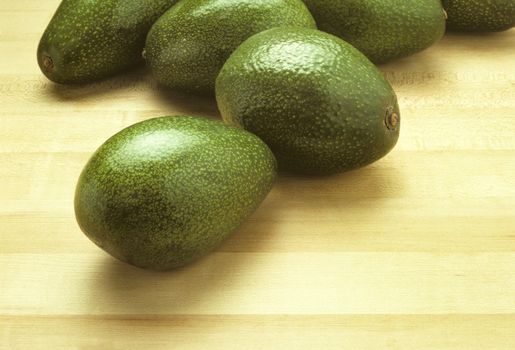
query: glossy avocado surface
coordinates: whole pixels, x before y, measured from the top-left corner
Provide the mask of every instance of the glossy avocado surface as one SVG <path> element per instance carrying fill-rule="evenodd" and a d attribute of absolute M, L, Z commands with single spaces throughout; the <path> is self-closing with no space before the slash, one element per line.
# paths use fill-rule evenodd
<path fill-rule="evenodd" d="M 276 162 L 269 148 L 257 137 L 247 132 L 207 118 L 182 116 L 151 119 L 126 128 L 106 141 L 94 154 L 83 170 L 76 187 L 75 204 L 76 218 L 83 232 L 97 245 L 118 259 L 140 267 L 158 270 L 172 269 L 192 262 L 215 248 L 244 221 L 253 213 L 271 189 L 276 175 Z"/>
<path fill-rule="evenodd" d="M 379 159 L 388 153 L 395 145 L 399 136 L 400 116 L 396 95 L 379 70 L 362 54 L 349 44 L 334 36 L 317 30 L 301 28 L 276 28 L 258 34 L 245 41 L 231 56 L 224 66 L 216 82 L 216 97 L 221 114 L 227 123 L 239 126 L 255 134 L 268 144 L 276 156 L 280 168 L 293 173 L 327 175 L 362 167 Z"/>
<path fill-rule="evenodd" d="M 315 28 L 315 22 L 302 0 L 182 0 L 163 15 L 154 25 L 148 35 L 146 47 L 146 58 L 155 79 L 161 84 L 175 89 L 202 94 L 214 94 L 215 80 L 221 68 L 232 52 L 247 38 L 266 29 L 282 26 L 295 26 Z"/>
<path fill-rule="evenodd" d="M 448 17 L 447 22 L 449 30 L 468 32 L 495 32 L 509 30 L 515 26 L 515 0 L 442 0 L 443 5 L 447 13 Z"/>
<path fill-rule="evenodd" d="M 178 1 L 176 0 L 63 0 L 59 6 L 40 40 L 37 52 L 38 63 L 43 73 L 51 80 L 57 83 L 68 84 L 74 84 L 87 83 L 102 79 L 143 63 L 142 54 L 146 36 L 153 23 L 169 8 Z"/>
<path fill-rule="evenodd" d="M 445 15 L 440 0 L 303 0 L 315 18 L 319 29 L 335 35 L 350 43 L 362 52 L 374 63 L 382 63 L 414 54 L 429 47 L 441 39 L 445 31 Z"/>

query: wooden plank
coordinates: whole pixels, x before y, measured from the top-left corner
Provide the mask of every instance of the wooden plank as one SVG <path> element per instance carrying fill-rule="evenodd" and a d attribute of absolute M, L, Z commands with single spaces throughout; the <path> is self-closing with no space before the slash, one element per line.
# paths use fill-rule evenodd
<path fill-rule="evenodd" d="M 402 136 L 395 150 L 387 158 L 362 170 L 322 179 L 283 175 L 258 211 L 214 253 L 186 268 L 166 273 L 156 273 L 133 268 L 106 255 L 83 235 L 74 220 L 73 195 L 77 177 L 92 152 L 112 134 L 133 123 L 161 115 L 186 114 L 219 117 L 214 99 L 171 92 L 157 85 L 145 68 L 86 86 L 59 86 L 43 78 L 35 58 L 38 39 L 60 1 L 1 0 L 0 49 L 2 56 L 0 63 L 0 349 L 283 349 L 467 349 L 515 349 L 515 137 L 515 30 L 489 35 L 448 34 L 439 44 L 417 55 L 379 66 L 398 94 L 402 112 Z"/>
<path fill-rule="evenodd" d="M 469 200 L 483 198 L 515 198 L 515 190 L 515 166 L 513 151 L 446 151 L 424 152 L 397 151 L 373 165 L 363 169 L 322 179 L 284 176 L 279 179 L 276 191 L 279 199 L 306 203 L 305 208 L 335 206 L 338 202 L 344 205 L 350 200 L 360 200 L 370 198 L 410 198 L 411 204 L 437 199 L 468 198 Z M 0 169 L 0 178 L 4 186 L 0 188 L 0 195 L 3 199 L 68 200 L 72 198 L 73 190 L 79 175 L 94 149 L 87 153 L 0 153 L 0 163 L 10 165 Z M 433 205 L 437 206 L 438 202 L 432 201 Z M 456 167 L 461 172 L 455 172 Z"/>
<path fill-rule="evenodd" d="M 151 272 L 133 267 L 118 261 L 99 251 L 89 254 L 0 254 L 0 266 L 10 266 L 0 270 L 0 285 L 9 287 L 0 290 L 0 315 L 191 315 L 250 314 L 451 314 L 515 314 L 515 253 L 392 253 L 375 251 L 370 253 L 335 253 L 327 252 L 305 253 L 213 253 L 196 263 L 170 273 Z"/>
<path fill-rule="evenodd" d="M 109 137 L 123 128 L 146 119 L 167 114 L 196 113 L 217 116 L 214 105 L 207 103 L 199 110 L 182 110 L 178 108 L 172 108 L 168 110 L 153 109 L 137 111 L 123 110 L 103 110 L 96 107 L 62 113 L 58 109 L 18 111 L 10 112 L 0 111 L 3 122 L 0 132 L 0 139 L 5 140 L 0 146 L 0 153 L 5 152 L 31 153 L 38 152 L 91 152 Z M 425 151 L 448 150 L 515 150 L 515 122 L 515 101 L 514 106 L 509 108 L 496 108 L 475 112 L 473 108 L 442 108 L 435 117 L 433 109 L 403 109 L 402 136 L 394 152 L 421 150 Z M 492 114 L 496 114 L 495 123 L 491 119 Z M 454 125 L 461 125 L 455 129 Z M 27 132 L 30 127 L 31 133 Z"/>
<path fill-rule="evenodd" d="M 29 12 L 32 11 L 41 11 L 47 14 L 52 14 L 52 11 L 57 7 L 61 0 L 47 0 L 39 2 L 40 1 L 36 2 L 32 0 L 2 0 L 0 3 L 0 12 L 9 11 Z"/>
<path fill-rule="evenodd" d="M 337 200 L 330 200 L 321 208 L 313 204 L 310 209 L 305 203 L 314 203 L 306 200 L 303 204 L 296 200 L 277 199 L 280 194 L 275 190 L 254 215 L 217 250 L 221 252 L 445 252 L 515 252 L 515 218 L 512 205 L 513 199 L 488 198 L 475 201 L 464 199 L 443 200 L 437 207 L 430 201 L 419 201 L 413 206 L 404 207 L 405 199 L 391 199 L 380 202 L 370 199 L 342 203 Z M 0 230 L 2 237 L 1 253 L 83 253 L 99 249 L 85 238 L 75 222 L 71 198 L 63 201 L 16 201 L 0 202 Z M 367 207 L 369 211 L 363 211 L 362 207 Z"/>
<path fill-rule="evenodd" d="M 37 350 L 56 349 L 139 349 L 143 348 L 192 350 L 199 349 L 221 350 L 238 348 L 255 350 L 292 348 L 300 350 L 325 349 L 386 350 L 405 349 L 432 350 L 436 349 L 499 350 L 515 348 L 515 337 L 513 331 L 515 324 L 515 315 L 370 315 L 356 316 L 334 315 L 266 315 L 204 316 L 188 315 L 172 317 L 152 317 L 148 318 L 134 317 L 121 318 L 113 317 L 0 317 L 0 329 L 6 335 L 4 345 L 0 344 L 0 349 L 12 350 L 25 349 Z"/>

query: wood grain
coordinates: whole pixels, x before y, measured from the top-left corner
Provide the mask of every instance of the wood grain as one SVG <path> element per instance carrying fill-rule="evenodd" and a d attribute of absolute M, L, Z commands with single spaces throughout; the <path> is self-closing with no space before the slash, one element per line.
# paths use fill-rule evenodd
<path fill-rule="evenodd" d="M 59 87 L 44 79 L 34 59 L 38 40 L 59 1 L 3 0 L 0 4 L 0 177 L 0 349 L 284 349 L 515 349 L 515 84 L 515 31 L 479 36 L 448 34 L 439 44 L 423 53 L 380 67 L 396 89 L 402 109 L 402 134 L 398 146 L 388 157 L 364 169 L 324 179 L 282 176 L 260 210 L 215 252 L 189 267 L 167 273 L 143 271 L 114 260 L 87 240 L 75 223 L 72 201 L 77 177 L 91 153 L 109 136 L 129 125 L 159 115 L 192 114 L 219 117 L 213 100 L 163 90 L 153 82 L 145 68 L 84 87 Z"/>
<path fill-rule="evenodd" d="M 9 323 L 8 329 L 11 341 L 15 339 L 17 348 L 25 348 L 46 350 L 49 343 L 58 348 L 69 349 L 76 348 L 80 340 L 80 349 L 139 349 L 143 348 L 162 349 L 249 349 L 253 350 L 294 348 L 302 350 L 321 349 L 331 350 L 352 349 L 382 350 L 409 349 L 429 350 L 440 349 L 459 349 L 476 350 L 513 348 L 513 325 L 515 317 L 511 315 L 434 315 L 430 316 L 408 315 L 371 315 L 355 316 L 335 315 L 271 316 L 267 315 L 205 316 L 188 315 L 175 317 L 122 317 L 6 317 L 2 319 Z M 31 329 L 31 338 L 26 337 L 27 329 Z"/>

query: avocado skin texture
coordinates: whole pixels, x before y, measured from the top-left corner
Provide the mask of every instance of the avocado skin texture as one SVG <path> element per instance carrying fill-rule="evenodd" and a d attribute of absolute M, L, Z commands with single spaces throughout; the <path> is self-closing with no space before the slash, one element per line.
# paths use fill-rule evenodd
<path fill-rule="evenodd" d="M 157 18 L 178 1 L 176 0 L 63 0 L 48 25 L 40 41 L 37 52 L 38 63 L 43 73 L 52 81 L 57 83 L 68 84 L 86 83 L 98 80 L 143 63 L 142 53 L 148 31 Z"/>
<path fill-rule="evenodd" d="M 429 47 L 441 39 L 445 31 L 445 15 L 440 0 L 347 0 L 343 1 L 335 0 L 304 0 L 315 19 L 319 29 L 337 36 L 353 45 L 375 63 L 382 63 L 414 54 Z"/>
<path fill-rule="evenodd" d="M 265 144 L 252 134 L 217 121 L 197 117 L 176 116 L 151 119 L 126 128 L 105 142 L 94 154 L 85 167 L 78 181 L 75 197 L 75 211 L 77 220 L 82 230 L 93 242 L 116 258 L 139 267 L 160 270 L 175 268 L 191 262 L 213 249 L 251 215 L 269 192 L 276 176 L 276 162 L 271 152 Z"/>
<path fill-rule="evenodd" d="M 301 0 L 182 0 L 163 15 L 154 25 L 148 35 L 146 47 L 146 57 L 155 78 L 160 84 L 180 90 L 202 94 L 213 94 L 215 80 L 222 66 L 233 51 L 246 39 L 252 35 L 267 29 L 280 26 L 298 26 L 315 28 L 315 21 Z"/>
<path fill-rule="evenodd" d="M 378 69 L 362 54 L 349 44 L 334 36 L 317 30 L 301 28 L 276 28 L 258 34 L 245 41 L 228 59 L 216 81 L 216 96 L 219 108 L 225 122 L 242 127 L 255 134 L 268 144 L 276 156 L 280 169 L 299 174 L 328 175 L 357 168 L 372 163 L 387 154 L 395 145 L 399 136 L 400 114 L 395 93 Z"/>
<path fill-rule="evenodd" d="M 515 0 L 441 0 L 448 16 L 447 25 L 450 30 L 469 32 L 495 32 L 507 30 L 515 26 Z"/>

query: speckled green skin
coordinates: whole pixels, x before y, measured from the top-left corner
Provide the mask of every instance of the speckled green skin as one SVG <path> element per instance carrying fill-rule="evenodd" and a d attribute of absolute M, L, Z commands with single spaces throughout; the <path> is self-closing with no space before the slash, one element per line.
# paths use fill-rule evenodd
<path fill-rule="evenodd" d="M 76 218 L 83 232 L 96 244 L 115 257 L 139 267 L 162 270 L 178 267 L 193 261 L 213 249 L 251 215 L 271 189 L 276 173 L 276 162 L 271 152 L 265 144 L 255 136 L 243 130 L 231 127 L 217 121 L 196 117 L 175 116 L 151 119 L 126 128 L 105 142 L 95 153 L 84 168 L 77 185 L 75 199 Z"/>
<path fill-rule="evenodd" d="M 267 29 L 280 26 L 295 26 L 315 28 L 314 20 L 304 4 L 299 0 L 182 0 L 155 23 L 148 35 L 146 49 L 146 58 L 157 81 L 163 85 L 181 90 L 203 94 L 213 94 L 215 80 L 222 66 L 233 51 L 246 39 L 252 35 Z"/>
<path fill-rule="evenodd" d="M 470 32 L 494 32 L 507 30 L 515 26 L 515 0 L 442 0 L 443 5 L 447 12 L 448 16 L 447 25 L 450 30 Z"/>
<path fill-rule="evenodd" d="M 335 35 L 350 43 L 357 48 L 375 63 L 381 63 L 414 54 L 431 46 L 441 38 L 445 31 L 445 17 L 440 0 L 303 0 L 315 18 L 319 29 Z"/>
<path fill-rule="evenodd" d="M 396 96 L 389 84 L 375 66 L 363 55 L 349 44 L 334 36 L 317 30 L 298 28 L 275 28 L 256 35 L 244 42 L 231 56 L 224 66 L 216 82 L 216 97 L 223 118 L 227 123 L 240 126 L 256 134 L 269 145 L 276 156 L 281 169 L 297 173 L 327 175 L 364 166 L 384 156 L 394 147 L 399 135 L 400 119 L 394 130 L 389 130 L 385 123 L 385 116 L 390 113 L 399 114 Z"/>
<path fill-rule="evenodd" d="M 57 10 L 45 31 L 40 41 L 37 54 L 38 62 L 43 73 L 52 81 L 65 84 L 86 83 L 107 77 L 134 66 L 143 62 L 142 55 L 146 36 L 150 28 L 157 18 L 173 5 L 178 0 L 63 0 Z M 51 57 L 51 65 L 46 57 Z"/>

